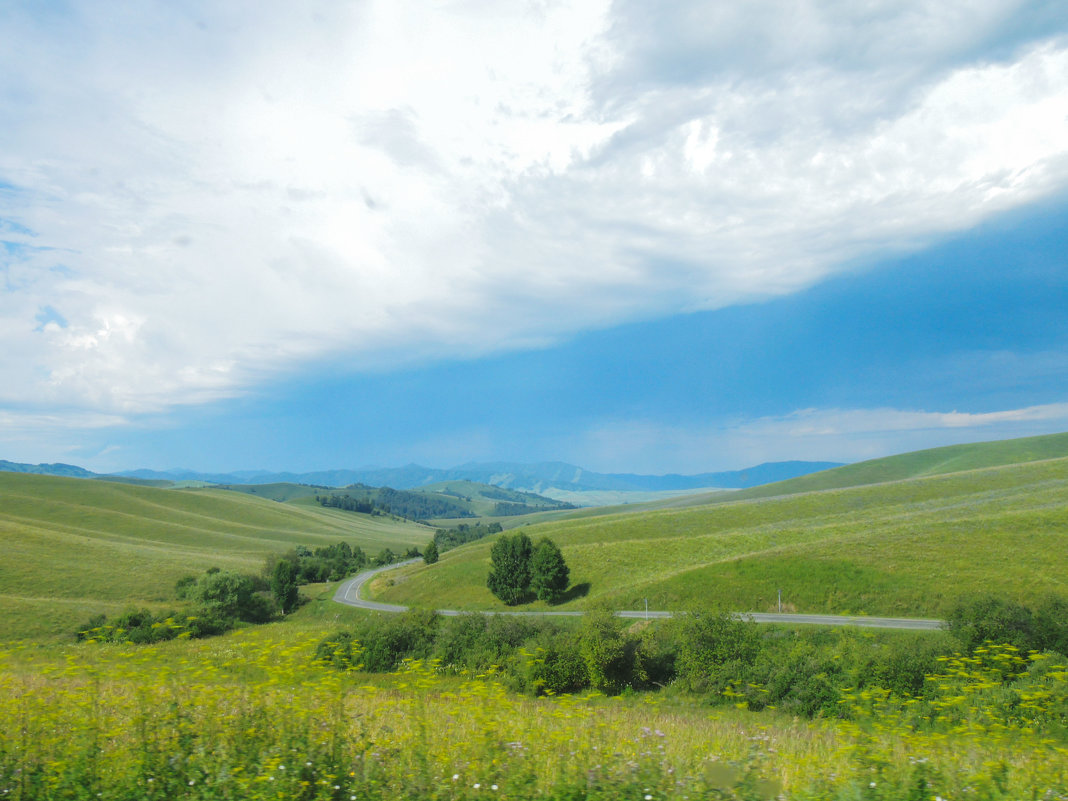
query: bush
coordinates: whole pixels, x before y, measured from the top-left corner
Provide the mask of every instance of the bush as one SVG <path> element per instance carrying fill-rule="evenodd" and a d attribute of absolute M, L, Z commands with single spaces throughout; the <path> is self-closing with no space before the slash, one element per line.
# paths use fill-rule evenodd
<path fill-rule="evenodd" d="M 315 659 L 319 664 L 328 665 L 339 670 L 356 670 L 362 667 L 360 661 L 361 649 L 352 632 L 346 631 L 339 631 L 321 641 L 316 647 Z"/>
<path fill-rule="evenodd" d="M 586 666 L 590 685 L 607 694 L 613 695 L 634 684 L 636 679 L 635 671 L 638 640 L 623 633 L 617 620 L 607 608 L 587 612 L 579 632 L 579 649 Z"/>
<path fill-rule="evenodd" d="M 720 692 L 738 672 L 752 664 L 760 649 L 760 640 L 755 623 L 741 620 L 722 612 L 692 611 L 674 618 L 669 622 L 670 636 L 677 646 L 677 655 L 674 665 L 679 683 L 692 692 Z"/>
<path fill-rule="evenodd" d="M 577 632 L 557 630 L 545 630 L 530 642 L 526 643 L 516 657 L 511 667 L 514 689 L 537 695 L 574 693 L 589 687 L 590 681 L 586 662 L 580 652 L 581 648 L 580 638 Z"/>
<path fill-rule="evenodd" d="M 356 629 L 354 635 L 363 647 L 362 658 L 365 671 L 382 673 L 391 672 L 397 669 L 405 658 L 420 659 L 430 658 L 433 652 L 435 637 L 442 617 L 434 611 L 413 609 L 397 615 L 379 615 L 366 618 Z"/>
<path fill-rule="evenodd" d="M 960 603 L 952 610 L 947 619 L 949 629 L 960 642 L 970 651 L 988 641 L 1011 644 L 1027 651 L 1035 646 L 1034 620 L 1031 611 L 1023 605 L 992 596 L 981 596 Z"/>

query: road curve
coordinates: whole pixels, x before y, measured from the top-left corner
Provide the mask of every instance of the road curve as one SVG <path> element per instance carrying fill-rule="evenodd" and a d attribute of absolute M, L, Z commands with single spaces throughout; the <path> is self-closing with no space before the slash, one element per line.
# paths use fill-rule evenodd
<path fill-rule="evenodd" d="M 828 615 L 741 612 L 734 615 L 739 618 L 759 623 L 774 623 L 837 626 L 845 626 L 921 630 L 937 630 L 945 627 L 945 621 L 934 619 Z M 346 605 L 380 612 L 397 613 L 406 611 L 409 607 L 366 600 L 360 598 L 360 591 L 364 584 L 379 573 L 421 561 L 419 558 L 404 561 L 364 571 L 342 582 L 335 592 L 333 600 Z M 616 616 L 631 619 L 647 619 L 672 617 L 672 612 L 647 610 L 628 610 L 616 612 Z M 506 611 L 502 612 L 485 612 L 485 614 L 504 614 L 524 616 L 582 616 L 583 611 Z M 437 613 L 448 617 L 464 614 L 463 610 L 438 609 Z"/>

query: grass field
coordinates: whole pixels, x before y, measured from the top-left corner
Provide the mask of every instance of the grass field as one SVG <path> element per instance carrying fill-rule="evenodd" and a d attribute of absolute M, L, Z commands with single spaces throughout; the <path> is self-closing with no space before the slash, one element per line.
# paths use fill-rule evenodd
<path fill-rule="evenodd" d="M 315 644 L 329 630 L 305 617 L 200 641 L 179 640 L 152 646 L 78 644 L 0 647 L 0 741 L 0 794 L 16 801 L 96 797 L 128 801 L 247 799 L 487 801 L 491 799 L 587 799 L 591 801 L 669 801 L 701 798 L 899 801 L 903 799 L 1058 799 L 1068 793 L 1068 750 L 1053 720 L 1063 706 L 1068 673 L 1055 668 L 1027 702 L 1024 716 L 1005 715 L 983 688 L 997 672 L 980 661 L 931 682 L 930 717 L 918 719 L 907 702 L 879 693 L 852 696 L 849 719 L 805 720 L 771 711 L 699 706 L 669 696 L 528 698 L 511 694 L 491 675 L 450 675 L 420 662 L 389 676 L 343 673 L 314 663 Z"/>
<path fill-rule="evenodd" d="M 0 473 L 0 721 L 0 796 L 18 801 L 88 797 L 143 801 L 179 799 L 362 799 L 668 801 L 702 798 L 852 801 L 1068 798 L 1068 671 L 1056 655 L 1020 655 L 996 646 L 939 659 L 919 698 L 875 688 L 841 687 L 841 714 L 812 719 L 746 706 L 751 686 L 714 706 L 672 689 L 606 698 L 597 694 L 533 698 L 507 693 L 499 674 L 457 674 L 432 663 L 411 663 L 393 676 L 338 671 L 315 662 L 315 644 L 369 613 L 332 603 L 332 585 L 305 587 L 311 601 L 279 623 L 245 628 L 205 640 L 175 640 L 154 645 L 78 643 L 56 637 L 95 612 L 117 612 L 131 604 L 168 606 L 176 577 L 212 566 L 257 571 L 268 553 L 344 540 L 370 551 L 425 544 L 427 527 L 215 490 L 168 490 L 78 479 Z M 550 535 L 562 546 L 578 588 L 565 606 L 679 606 L 717 602 L 738 609 L 767 608 L 777 588 L 797 610 L 939 615 L 958 595 L 980 588 L 1027 601 L 1049 591 L 1068 596 L 1068 458 L 1061 457 L 761 499 L 581 517 L 529 526 L 530 536 Z M 378 593 L 393 600 L 439 607 L 495 608 L 484 586 L 490 542 L 481 541 L 445 553 L 439 563 L 384 575 Z M 901 633 L 852 634 L 851 646 L 879 650 L 884 637 L 950 636 Z M 1007 679 L 1015 664 L 1027 673 L 1019 686 Z M 787 629 L 761 629 L 778 643 Z M 535 647 L 523 659 L 542 659 Z"/>
<path fill-rule="evenodd" d="M 625 610 L 642 608 L 677 609 L 696 603 L 716 602 L 737 611 L 773 611 L 780 588 L 788 609 L 803 612 L 903 615 L 941 617 L 960 598 L 982 589 L 1025 601 L 1047 593 L 1068 596 L 1068 457 L 854 487 L 672 509 L 600 515 L 533 525 L 525 529 L 532 538 L 548 535 L 562 548 L 577 589 L 561 608 L 583 608 L 600 601 Z M 394 576 L 380 578 L 371 589 L 381 601 L 435 607 L 503 609 L 485 587 L 491 539 L 444 554 L 438 565 L 410 567 Z"/>
<path fill-rule="evenodd" d="M 396 549 L 425 544 L 432 532 L 424 526 L 338 511 L 289 505 L 219 490 L 170 490 L 99 481 L 0 472 L 0 547 L 5 555 L 0 563 L 0 599 L 5 613 L 0 619 L 0 639 L 65 633 L 94 613 L 113 613 L 131 605 L 172 606 L 174 582 L 182 576 L 201 572 L 211 566 L 246 572 L 259 572 L 268 554 L 281 553 L 299 544 L 312 547 L 344 540 L 373 554 L 385 547 Z"/>

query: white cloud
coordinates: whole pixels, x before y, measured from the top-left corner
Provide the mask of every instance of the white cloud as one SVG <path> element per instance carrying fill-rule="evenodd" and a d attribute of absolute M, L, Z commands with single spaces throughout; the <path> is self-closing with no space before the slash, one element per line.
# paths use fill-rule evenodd
<path fill-rule="evenodd" d="M 145 4 L 107 16 L 95 2 L 72 3 L 69 17 L 23 9 L 0 18 L 0 146 L 0 231 L 13 243 L 0 283 L 0 404 L 36 404 L 127 415 L 237 394 L 275 371 L 320 358 L 356 365 L 536 345 L 584 328 L 797 290 L 858 258 L 920 243 L 1056 191 L 1068 184 L 1068 47 L 1063 40 L 1021 35 L 1008 54 L 986 59 L 994 31 L 1029 11 L 1016 3 L 943 5 L 934 20 L 928 4 L 798 6 L 791 21 L 762 4 L 743 15 L 727 5 L 676 4 L 652 20 L 625 3 L 433 4 L 393 1 L 348 6 L 331 3 Z M 51 308 L 68 326 L 40 325 L 40 309 Z"/>
<path fill-rule="evenodd" d="M 714 425 L 672 426 L 650 421 L 622 421 L 599 427 L 572 441 L 570 459 L 593 469 L 611 469 L 623 463 L 635 472 L 659 473 L 669 471 L 691 473 L 744 468 L 766 462 L 796 460 L 853 462 L 921 449 L 973 442 L 1047 434 L 1068 430 L 1068 402 L 984 413 L 940 412 L 891 409 L 804 409 L 785 416 L 725 421 Z"/>

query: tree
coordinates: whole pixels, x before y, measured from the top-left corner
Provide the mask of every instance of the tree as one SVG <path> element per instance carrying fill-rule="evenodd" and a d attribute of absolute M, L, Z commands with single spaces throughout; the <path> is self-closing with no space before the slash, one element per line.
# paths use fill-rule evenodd
<path fill-rule="evenodd" d="M 530 589 L 538 599 L 554 604 L 567 589 L 569 582 L 569 569 L 560 550 L 552 540 L 547 537 L 542 537 L 534 549 L 530 561 Z"/>
<path fill-rule="evenodd" d="M 297 578 L 298 570 L 296 562 L 282 558 L 276 563 L 272 572 L 270 581 L 272 593 L 283 613 L 288 613 L 296 607 L 298 599 L 298 583 Z"/>
<path fill-rule="evenodd" d="M 427 546 L 424 548 L 423 559 L 426 564 L 433 564 L 437 562 L 439 557 L 439 552 L 435 540 L 431 539 Z"/>
<path fill-rule="evenodd" d="M 515 605 L 522 602 L 529 593 L 530 583 L 530 559 L 533 549 L 530 538 L 522 532 L 511 535 L 503 535 L 496 540 L 491 549 L 492 568 L 487 580 L 487 586 L 496 597 L 508 605 Z"/>

